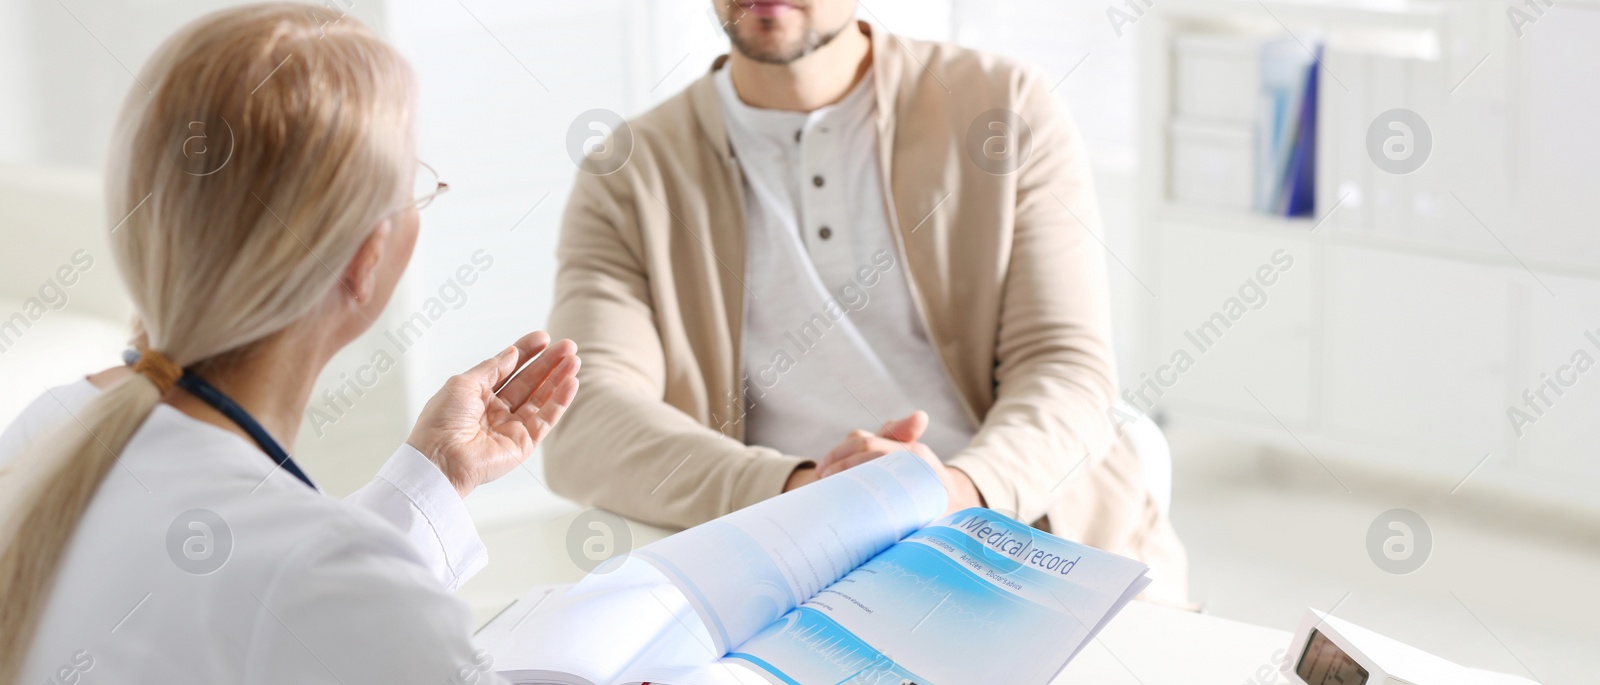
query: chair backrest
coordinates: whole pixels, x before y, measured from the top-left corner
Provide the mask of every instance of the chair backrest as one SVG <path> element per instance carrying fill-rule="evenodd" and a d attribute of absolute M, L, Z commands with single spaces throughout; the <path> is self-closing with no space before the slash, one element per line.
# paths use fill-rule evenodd
<path fill-rule="evenodd" d="M 1121 415 L 1139 417 L 1122 425 L 1121 430 L 1125 439 L 1132 448 L 1141 466 L 1145 480 L 1161 511 L 1165 514 L 1170 513 L 1173 474 L 1172 457 L 1170 447 L 1160 427 L 1147 415 L 1125 402 L 1119 402 Z"/>

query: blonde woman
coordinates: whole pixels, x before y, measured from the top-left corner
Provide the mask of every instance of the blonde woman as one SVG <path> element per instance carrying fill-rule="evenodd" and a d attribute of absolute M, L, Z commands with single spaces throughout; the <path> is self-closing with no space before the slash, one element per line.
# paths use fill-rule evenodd
<path fill-rule="evenodd" d="M 47 393 L 0 440 L 0 683 L 478 683 L 494 679 L 470 644 L 468 611 L 445 591 L 481 565 L 481 549 L 459 497 L 516 467 L 543 439 L 577 392 L 575 346 L 536 332 L 449 382 L 425 407 L 408 442 L 352 503 L 323 496 L 285 450 L 309 401 L 314 379 L 334 354 L 366 329 L 388 300 L 411 254 L 419 228 L 418 211 L 444 184 L 414 193 L 414 78 L 402 57 L 355 22 L 315 6 L 283 3 L 234 8 L 201 18 L 168 40 L 146 66 L 119 122 L 107 186 L 113 250 L 144 330 L 135 363 Z M 225 163 L 200 166 L 184 150 L 197 130 L 227 129 L 235 141 Z"/>

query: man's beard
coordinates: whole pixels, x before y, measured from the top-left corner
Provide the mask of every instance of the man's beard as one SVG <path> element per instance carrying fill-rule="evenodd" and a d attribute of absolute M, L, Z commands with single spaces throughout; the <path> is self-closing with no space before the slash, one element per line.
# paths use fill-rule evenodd
<path fill-rule="evenodd" d="M 739 35 L 737 25 L 733 22 L 725 22 L 724 29 L 734 47 L 746 57 L 757 62 L 781 65 L 790 63 L 816 51 L 829 43 L 852 24 L 848 21 L 844 25 L 827 32 L 820 32 L 808 24 L 801 39 L 792 43 L 766 48 L 748 43 Z M 762 22 L 771 21 L 768 19 L 753 19 Z"/>

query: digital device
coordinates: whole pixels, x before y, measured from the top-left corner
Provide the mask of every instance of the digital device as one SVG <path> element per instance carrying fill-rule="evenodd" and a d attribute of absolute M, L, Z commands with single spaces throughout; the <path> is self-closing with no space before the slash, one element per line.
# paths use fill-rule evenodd
<path fill-rule="evenodd" d="M 1298 677 L 1310 685 L 1367 685 L 1370 677 L 1369 671 L 1331 640 L 1321 630 L 1313 629 L 1304 649 L 1297 661 L 1295 672 Z"/>
<path fill-rule="evenodd" d="M 1465 667 L 1383 635 L 1313 609 L 1307 612 L 1293 638 L 1281 671 L 1292 685 L 1532 685 L 1533 681 L 1515 676 Z"/>

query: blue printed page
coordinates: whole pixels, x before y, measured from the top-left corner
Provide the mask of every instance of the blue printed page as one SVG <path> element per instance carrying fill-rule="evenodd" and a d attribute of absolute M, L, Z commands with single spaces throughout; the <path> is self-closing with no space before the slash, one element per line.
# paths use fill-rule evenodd
<path fill-rule="evenodd" d="M 1110 618 L 1148 583 L 1145 564 L 1051 536 L 986 509 L 968 509 L 941 519 L 881 553 L 759 633 L 728 656 L 760 670 L 775 682 L 803 685 L 815 684 L 963 685 L 974 683 L 1046 685 Z"/>
<path fill-rule="evenodd" d="M 631 557 L 650 563 L 681 590 L 708 630 L 717 656 L 726 653 L 857 567 L 942 514 L 947 506 L 947 495 L 935 472 L 918 457 L 905 452 L 889 455 L 677 534 L 633 552 Z"/>

